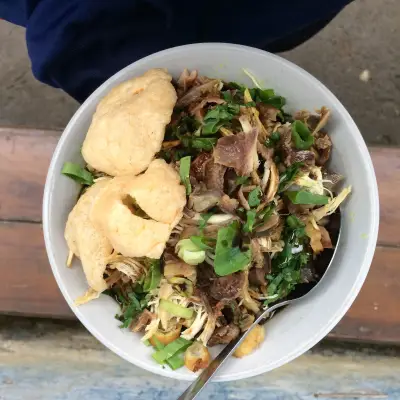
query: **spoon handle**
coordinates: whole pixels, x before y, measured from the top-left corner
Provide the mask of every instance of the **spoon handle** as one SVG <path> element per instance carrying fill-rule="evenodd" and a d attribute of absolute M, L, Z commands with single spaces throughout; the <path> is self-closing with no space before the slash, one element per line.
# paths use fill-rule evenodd
<path fill-rule="evenodd" d="M 236 349 L 252 329 L 270 313 L 277 309 L 290 304 L 293 300 L 288 300 L 274 305 L 263 312 L 246 331 L 242 332 L 238 337 L 225 346 L 223 350 L 218 355 L 190 386 L 186 390 L 177 400 L 190 400 L 195 399 L 200 392 L 206 385 L 219 368 L 221 367 L 228 358 Z"/>

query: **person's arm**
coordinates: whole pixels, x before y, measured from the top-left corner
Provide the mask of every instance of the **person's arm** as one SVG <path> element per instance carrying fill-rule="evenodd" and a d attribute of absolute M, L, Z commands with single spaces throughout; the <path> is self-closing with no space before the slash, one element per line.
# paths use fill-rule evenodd
<path fill-rule="evenodd" d="M 248 0 L 244 2 L 235 0 L 204 0 L 200 2 L 189 2 L 185 0 L 0 0 L 0 17 L 27 28 L 27 45 L 35 77 L 41 81 L 64 90 L 80 102 L 84 101 L 96 88 L 113 74 L 136 60 L 157 51 L 179 45 L 197 42 L 218 41 L 244 44 L 267 49 L 277 43 L 336 13 L 352 0 L 331 0 L 325 3 L 318 0 L 292 0 L 270 1 Z"/>
<path fill-rule="evenodd" d="M 14 0 L 0 0 L 0 16 L 27 28 L 26 36 L 29 55 L 31 59 L 33 73 L 37 79 L 52 86 L 61 88 L 81 103 L 103 82 L 116 72 L 138 59 L 165 48 L 194 41 L 195 25 L 190 21 L 188 9 L 179 12 L 166 8 L 166 1 L 158 0 L 38 0 L 34 1 Z M 179 29 L 171 29 L 171 26 L 178 27 L 179 18 Z M 184 35 L 178 35 L 181 28 Z"/>

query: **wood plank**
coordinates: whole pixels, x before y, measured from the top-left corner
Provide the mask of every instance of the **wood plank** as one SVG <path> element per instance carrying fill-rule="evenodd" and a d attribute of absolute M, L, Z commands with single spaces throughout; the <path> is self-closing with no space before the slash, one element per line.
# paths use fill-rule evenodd
<path fill-rule="evenodd" d="M 382 244 L 396 245 L 400 245 L 400 211 L 398 198 L 400 186 L 400 148 L 388 148 L 370 147 L 370 151 L 374 165 L 378 183 L 380 202 L 380 226 L 378 242 Z"/>
<path fill-rule="evenodd" d="M 0 219 L 7 220 L 34 221 L 41 221 L 42 214 L 41 207 L 45 180 L 49 164 L 60 134 L 59 132 L 36 130 L 24 130 L 18 129 L 0 128 Z"/>
<path fill-rule="evenodd" d="M 37 224 L 19 223 L 1 223 L 0 228 L 0 252 L 2 259 L 0 270 L 2 278 L 0 282 L 0 312 L 40 316 L 49 316 L 61 318 L 71 318 L 72 314 L 61 294 L 53 277 L 47 258 L 43 242 L 41 226 Z M 373 262 L 370 273 L 360 294 L 352 307 L 345 317 L 330 335 L 334 338 L 339 339 L 394 343 L 400 343 L 400 315 L 398 309 L 400 302 L 400 275 L 397 265 L 400 258 L 400 248 L 386 248 L 378 247 Z"/>
<path fill-rule="evenodd" d="M 73 315 L 61 295 L 52 276 L 45 252 L 40 224 L 33 224 L 27 222 L 40 222 L 43 187 L 48 166 L 60 132 L 23 129 L 0 128 L 0 221 L 15 221 L 0 223 L 0 252 L 2 259 L 0 270 L 7 279 L 2 279 L 0 286 L 0 312 L 69 318 Z M 374 260 L 368 279 L 354 305 L 342 321 L 331 334 L 332 338 L 400 343 L 400 316 L 395 304 L 400 304 L 400 271 L 396 266 L 400 256 L 400 248 L 378 248 Z M 400 149 L 390 148 L 370 148 L 371 154 L 375 167 L 379 185 L 381 206 L 381 224 L 378 242 L 385 246 L 400 246 L 399 224 L 400 220 L 396 188 L 400 187 Z"/>
<path fill-rule="evenodd" d="M 399 248 L 378 247 L 375 254 L 369 274 L 358 296 L 350 309 L 341 321 L 330 334 L 331 338 L 376 342 L 400 343 L 400 272 L 399 268 L 400 252 Z"/>
<path fill-rule="evenodd" d="M 48 167 L 51 157 L 59 138 L 60 132 L 37 130 L 0 128 L 0 220 L 34 221 L 41 222 L 41 210 L 43 189 Z M 398 227 L 400 223 L 400 210 L 397 205 L 398 201 L 396 192 L 392 188 L 400 186 L 400 149 L 394 148 L 385 148 L 371 147 L 370 151 L 376 171 L 379 186 L 381 209 L 381 222 L 379 238 L 379 244 L 400 245 L 400 237 Z"/>
<path fill-rule="evenodd" d="M 41 224 L 19 223 L 12 223 L 2 222 L 0 226 L 0 250 L 1 260 L 0 269 L 1 273 L 0 288 L 0 312 L 42 316 L 53 316 L 71 318 L 73 314 L 60 292 L 51 271 L 45 250 Z"/>

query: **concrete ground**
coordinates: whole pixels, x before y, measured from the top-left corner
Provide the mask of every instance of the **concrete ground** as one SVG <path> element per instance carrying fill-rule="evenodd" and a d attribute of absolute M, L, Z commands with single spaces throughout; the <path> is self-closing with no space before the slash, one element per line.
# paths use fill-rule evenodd
<path fill-rule="evenodd" d="M 349 6 L 325 29 L 305 44 L 282 55 L 301 66 L 325 83 L 337 96 L 349 110 L 362 132 L 367 143 L 400 145 L 399 126 L 400 122 L 400 0 L 357 0 Z M 0 125 L 14 125 L 47 128 L 63 128 L 77 108 L 77 103 L 62 92 L 39 83 L 32 76 L 24 38 L 24 29 L 12 25 L 4 21 L 0 21 L 0 121 Z"/>
<path fill-rule="evenodd" d="M 0 400 L 147 400 L 175 400 L 186 388 L 189 383 L 161 377 L 131 365 L 108 350 L 76 322 L 36 320 L 0 316 Z M 400 349 L 385 347 L 353 346 L 325 342 L 320 344 L 290 363 L 271 372 L 247 379 L 223 383 L 210 383 L 199 396 L 198 400 L 311 400 L 319 399 L 368 400 L 377 399 L 400 400 Z"/>

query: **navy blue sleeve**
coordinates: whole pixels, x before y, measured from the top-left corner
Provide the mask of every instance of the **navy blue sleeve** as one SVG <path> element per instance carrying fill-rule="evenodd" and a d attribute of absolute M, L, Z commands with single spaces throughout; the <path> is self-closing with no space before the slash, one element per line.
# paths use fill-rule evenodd
<path fill-rule="evenodd" d="M 350 0 L 331 0 L 325 3 L 318 0 L 283 0 L 277 1 L 243 0 L 203 0 L 199 2 L 190 2 L 186 0 L 0 0 L 0 17 L 27 28 L 26 34 L 28 50 L 32 63 L 33 72 L 36 78 L 48 84 L 62 89 L 81 102 L 102 83 L 116 72 L 131 63 L 145 56 L 160 50 L 179 45 L 198 42 L 225 42 L 238 43 L 268 49 L 268 45 L 301 32 L 307 27 L 327 18 L 341 10 Z"/>

